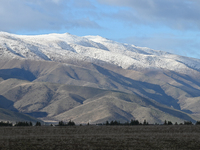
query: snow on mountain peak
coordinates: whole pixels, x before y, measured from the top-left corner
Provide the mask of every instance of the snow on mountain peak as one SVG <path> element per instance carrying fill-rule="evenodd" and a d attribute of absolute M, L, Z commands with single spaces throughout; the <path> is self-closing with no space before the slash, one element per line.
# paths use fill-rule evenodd
<path fill-rule="evenodd" d="M 101 42 L 106 42 L 111 41 L 98 35 L 96 36 L 89 35 L 87 36 L 83 36 L 86 38 L 90 40 L 98 43 Z"/>
<path fill-rule="evenodd" d="M 0 32 L 0 57 L 18 58 L 23 59 L 48 60 L 55 61 L 64 62 L 69 59 L 74 59 L 95 62 L 99 61 L 114 64 L 126 69 L 149 68 L 159 68 L 180 71 L 180 72 L 189 71 L 191 68 L 196 70 L 200 70 L 200 60 L 171 54 L 166 52 L 154 50 L 147 48 L 143 47 L 139 47 L 132 45 L 120 43 L 104 38 L 100 36 L 85 36 L 81 37 L 67 33 L 62 34 L 52 33 L 54 34 L 34 35 L 17 35 L 11 34 L 4 32 Z"/>

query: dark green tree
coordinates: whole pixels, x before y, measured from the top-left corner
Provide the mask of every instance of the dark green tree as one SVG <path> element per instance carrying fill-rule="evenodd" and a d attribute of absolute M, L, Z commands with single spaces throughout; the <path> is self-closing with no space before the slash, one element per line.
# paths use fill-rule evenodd
<path fill-rule="evenodd" d="M 32 124 L 32 122 L 28 123 L 29 122 L 16 122 L 15 126 L 31 126 Z"/>
<path fill-rule="evenodd" d="M 109 120 L 108 122 L 107 120 L 105 125 L 109 125 Z"/>
<path fill-rule="evenodd" d="M 76 124 L 74 122 L 70 120 L 67 124 L 69 126 L 74 126 Z"/>
<path fill-rule="evenodd" d="M 6 122 L 1 121 L 0 124 L 0 126 L 12 126 L 12 123 Z"/>
<path fill-rule="evenodd" d="M 173 125 L 174 124 L 170 121 L 169 120 L 167 124 L 169 125 Z"/>
<path fill-rule="evenodd" d="M 58 126 L 65 126 L 65 123 L 63 121 L 59 121 Z"/>
<path fill-rule="evenodd" d="M 138 120 L 133 120 L 131 119 L 130 125 L 139 125 L 140 124 Z"/>
<path fill-rule="evenodd" d="M 200 125 L 200 121 L 197 121 L 195 125 Z"/>
<path fill-rule="evenodd" d="M 37 121 L 35 126 L 41 126 L 41 123 Z"/>
<path fill-rule="evenodd" d="M 184 125 L 192 125 L 194 124 L 190 121 L 184 121 Z"/>
<path fill-rule="evenodd" d="M 147 123 L 146 118 L 143 123 L 143 125 L 148 125 L 148 121 Z"/>
<path fill-rule="evenodd" d="M 112 120 L 110 123 L 110 125 L 114 125 L 114 121 Z"/>
<path fill-rule="evenodd" d="M 164 124 L 165 125 L 167 125 L 167 121 L 165 119 Z"/>

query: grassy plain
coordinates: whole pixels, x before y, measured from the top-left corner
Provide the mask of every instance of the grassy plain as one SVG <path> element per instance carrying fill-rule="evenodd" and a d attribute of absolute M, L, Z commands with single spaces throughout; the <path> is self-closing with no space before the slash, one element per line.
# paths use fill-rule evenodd
<path fill-rule="evenodd" d="M 150 126 L 95 126 L 92 125 L 88 126 L 77 126 L 69 127 L 71 126 L 61 127 L 42 126 L 40 127 L 0 127 L 0 149 L 21 150 L 27 149 L 31 150 L 46 149 L 55 149 L 57 150 L 62 149 L 83 150 L 81 149 L 99 150 L 110 149 L 123 150 L 128 149 L 132 150 L 147 149 L 163 149 L 161 150 L 170 149 L 178 149 L 182 150 L 187 149 L 200 149 L 200 126 L 190 125 L 178 125 L 166 126 L 160 125 Z"/>

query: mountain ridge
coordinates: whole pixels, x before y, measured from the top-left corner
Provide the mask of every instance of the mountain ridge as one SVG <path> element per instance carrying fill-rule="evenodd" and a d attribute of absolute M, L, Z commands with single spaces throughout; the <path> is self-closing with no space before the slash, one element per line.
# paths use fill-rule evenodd
<path fill-rule="evenodd" d="M 134 46 L 135 45 L 124 44 L 112 41 L 99 36 L 88 36 L 80 37 L 72 35 L 67 33 L 63 34 L 55 34 L 38 35 L 30 36 L 9 34 L 9 33 L 0 32 L 0 50 L 1 56 L 5 56 L 15 58 L 25 58 L 39 60 L 46 60 L 51 61 L 64 62 L 68 59 L 73 59 L 83 61 L 93 62 L 97 63 L 99 61 L 110 63 L 121 67 L 125 69 L 156 68 L 182 72 L 182 73 L 194 71 L 195 73 L 195 70 L 199 71 L 200 67 L 199 63 L 200 63 L 199 59 L 190 58 L 182 56 L 175 55 L 167 52 L 155 50 L 147 48 Z M 7 49 L 8 53 L 4 51 Z"/>
<path fill-rule="evenodd" d="M 138 118 L 138 112 L 134 110 L 131 114 L 126 101 L 123 97 L 132 93 L 132 97 L 138 96 L 138 99 L 144 98 L 162 105 L 162 110 L 158 110 L 161 114 L 166 113 L 165 117 L 170 118 L 174 117 L 180 121 L 184 119 L 175 115 L 179 112 L 189 116 L 195 120 L 200 119 L 200 110 L 198 109 L 200 100 L 200 70 L 199 59 L 190 58 L 176 55 L 166 52 L 159 51 L 116 42 L 99 36 L 88 36 L 80 37 L 66 33 L 64 34 L 52 34 L 31 36 L 8 34 L 10 33 L 0 32 L 0 94 L 9 100 L 13 101 L 13 108 L 45 120 L 57 119 L 73 119 L 78 122 L 89 121 L 87 118 L 91 117 L 93 122 L 108 119 L 117 118 L 117 115 L 123 121 L 133 118 Z M 84 91 L 78 94 L 70 93 L 71 88 L 74 89 L 74 85 L 86 91 L 90 88 L 94 88 L 100 90 L 106 90 L 107 92 L 88 99 L 83 97 Z M 149 108 L 140 106 L 139 113 L 145 110 L 143 117 L 148 116 L 152 122 L 158 120 L 162 122 L 163 118 L 158 119 L 158 114 L 152 112 L 152 107 L 155 111 L 154 105 Z M 84 111 L 85 116 L 81 120 L 81 116 Z M 89 109 L 90 105 L 97 109 Z M 111 91 L 118 93 L 113 95 Z M 168 109 L 163 109 L 164 105 Z M 100 119 L 95 121 L 95 117 Z M 130 105 L 134 107 L 135 103 Z M 124 106 L 128 109 L 123 109 Z M 71 118 L 68 116 L 75 116 Z M 165 112 L 169 111 L 174 113 Z M 88 102 L 86 106 L 85 102 Z M 177 111 L 171 111 L 172 109 Z M 143 120 L 139 117 L 142 122 Z"/>

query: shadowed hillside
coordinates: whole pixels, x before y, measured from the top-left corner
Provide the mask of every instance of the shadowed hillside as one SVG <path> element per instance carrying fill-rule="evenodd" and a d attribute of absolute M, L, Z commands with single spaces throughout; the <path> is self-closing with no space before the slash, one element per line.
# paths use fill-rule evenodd
<path fill-rule="evenodd" d="M 36 121 L 42 122 L 42 121 L 28 115 L 21 113 L 10 111 L 6 109 L 0 108 L 0 121 L 6 121 L 13 122 L 13 123 L 26 121 L 35 122 L 33 123 L 38 122 Z"/>
<path fill-rule="evenodd" d="M 65 120 L 67 121 L 71 119 L 78 123 L 96 123 L 103 122 L 107 120 L 119 120 L 122 122 L 128 121 L 131 119 L 136 119 L 142 122 L 145 118 L 151 123 L 161 123 L 165 120 L 170 120 L 179 122 L 183 122 L 184 120 L 188 120 L 195 121 L 192 117 L 187 114 L 169 107 L 159 104 L 158 102 L 135 95 L 117 91 L 113 91 L 94 88 L 90 87 L 56 84 L 40 82 L 30 82 L 22 80 L 12 79 L 7 80 L 3 81 L 4 87 L 0 86 L 0 90 L 1 94 L 10 101 L 5 101 L 4 108 L 10 109 L 13 107 L 19 111 L 40 118 L 45 121 Z"/>
<path fill-rule="evenodd" d="M 59 63 L 55 62 L 44 61 L 22 60 L 18 60 L 14 59 L 12 60 L 0 60 L 0 71 L 8 70 L 6 79 L 9 79 L 11 75 L 13 77 L 13 70 L 23 71 L 23 77 L 19 76 L 16 78 L 27 80 L 34 82 L 45 82 L 63 84 L 71 85 L 84 86 L 105 89 L 122 91 L 127 93 L 131 93 L 154 100 L 160 103 L 186 112 L 194 115 L 198 117 L 198 115 L 200 112 L 198 105 L 200 98 L 200 86 L 199 77 L 197 73 L 189 75 L 178 73 L 173 71 L 165 70 L 143 70 L 139 71 L 123 69 L 113 65 L 106 64 L 102 64 L 102 66 L 97 65 L 93 63 L 68 61 L 68 64 Z M 3 82 L 6 89 L 11 88 L 11 85 L 7 87 L 7 81 Z M 31 80 L 35 78 L 35 80 Z"/>

